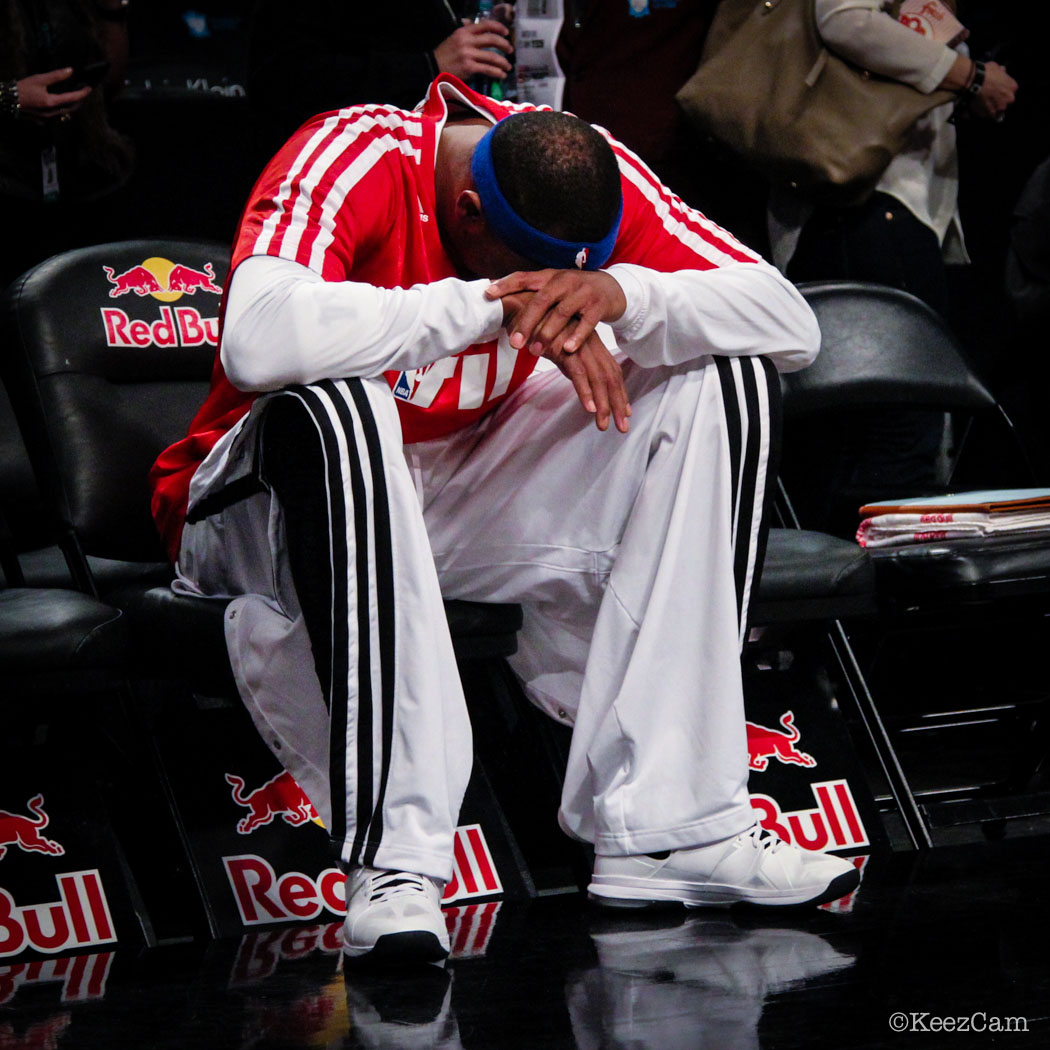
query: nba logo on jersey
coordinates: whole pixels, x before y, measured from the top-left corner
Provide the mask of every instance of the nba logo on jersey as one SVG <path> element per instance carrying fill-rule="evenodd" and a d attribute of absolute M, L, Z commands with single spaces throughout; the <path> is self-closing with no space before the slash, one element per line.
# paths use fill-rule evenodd
<path fill-rule="evenodd" d="M 413 385 L 409 382 L 407 372 L 401 371 L 393 390 L 394 397 L 404 400 L 408 400 L 412 394 Z"/>

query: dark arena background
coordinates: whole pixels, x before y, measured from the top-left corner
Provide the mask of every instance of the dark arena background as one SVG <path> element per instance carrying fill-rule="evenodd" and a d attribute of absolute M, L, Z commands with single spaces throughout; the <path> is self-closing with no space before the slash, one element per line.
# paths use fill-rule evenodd
<path fill-rule="evenodd" d="M 39 266 L 3 309 L 0 423 L 3 577 L 0 611 L 0 1050 L 371 1048 L 465 1050 L 833 1050 L 1050 1046 L 1050 786 L 1047 782 L 1050 540 L 952 546 L 920 556 L 871 556 L 849 539 L 798 528 L 785 501 L 779 505 L 743 657 L 752 796 L 759 819 L 789 841 L 847 856 L 862 874 L 854 894 L 815 910 L 600 910 L 585 897 L 591 856 L 557 830 L 556 811 L 569 734 L 525 702 L 507 668 L 520 610 L 446 603 L 475 732 L 475 768 L 456 835 L 455 873 L 442 902 L 453 949 L 448 963 L 397 974 L 347 964 L 340 950 L 343 883 L 312 805 L 264 747 L 236 697 L 221 643 L 222 610 L 174 608 L 142 498 L 155 434 L 164 426 L 181 433 L 205 391 L 217 339 L 219 301 L 240 209 L 275 143 L 246 86 L 249 4 L 206 0 L 191 10 L 169 0 L 135 0 L 129 10 L 130 61 L 110 121 L 136 145 L 135 173 L 119 192 L 89 208 L 88 233 Z M 1045 26 L 1034 23 L 1042 4 L 964 4 L 972 52 L 1005 62 L 1021 88 L 1004 123 L 959 122 L 960 206 L 972 265 L 951 269 L 950 346 L 981 395 L 947 404 L 957 422 L 974 408 L 963 473 L 971 488 L 1050 485 L 1047 336 L 1015 321 L 1003 285 L 1013 209 L 1030 175 L 1050 154 Z M 763 186 L 698 140 L 694 149 L 712 198 L 690 202 L 765 253 Z"/>

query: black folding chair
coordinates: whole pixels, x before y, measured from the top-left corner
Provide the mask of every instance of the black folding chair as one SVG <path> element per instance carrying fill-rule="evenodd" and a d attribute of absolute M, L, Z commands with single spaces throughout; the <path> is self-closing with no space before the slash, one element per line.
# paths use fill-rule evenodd
<path fill-rule="evenodd" d="M 1003 818 L 1050 812 L 1050 795 L 1040 789 L 1047 739 L 1046 698 L 1038 658 L 1045 615 L 1050 611 L 1050 535 L 932 541 L 872 550 L 880 615 L 849 634 L 863 658 L 863 669 L 896 747 L 917 754 L 905 764 L 928 830 L 946 829 L 974 822 L 1000 828 Z M 821 325 L 822 349 L 813 366 L 784 378 L 785 447 L 781 481 L 791 511 L 805 528 L 829 528 L 837 512 L 828 508 L 843 493 L 826 489 L 843 423 L 862 411 L 904 407 L 927 411 L 935 421 L 950 418 L 952 438 L 943 453 L 933 492 L 893 491 L 892 481 L 879 490 L 849 492 L 853 510 L 871 500 L 1034 483 L 1025 447 L 993 393 L 967 361 L 956 336 L 936 313 L 914 297 L 895 289 L 855 282 L 818 282 L 800 286 Z M 1003 761 L 983 773 L 995 743 Z"/>

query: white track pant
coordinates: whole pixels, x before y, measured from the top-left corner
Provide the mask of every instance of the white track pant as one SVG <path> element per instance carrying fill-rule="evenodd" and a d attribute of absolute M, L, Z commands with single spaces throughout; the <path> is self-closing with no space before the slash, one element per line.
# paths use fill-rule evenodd
<path fill-rule="evenodd" d="M 772 366 L 761 358 L 706 358 L 674 368 L 643 369 L 625 361 L 624 372 L 633 411 L 630 433 L 598 432 L 560 372 L 538 373 L 474 428 L 402 450 L 394 401 L 382 380 L 327 383 L 273 395 L 307 402 L 326 447 L 333 577 L 332 680 L 321 694 L 286 563 L 280 506 L 263 490 L 188 524 L 179 567 L 184 586 L 201 594 L 243 594 L 227 616 L 227 638 L 239 687 L 264 737 L 313 799 L 348 861 L 449 877 L 453 831 L 470 768 L 472 745 L 440 596 L 523 603 L 525 620 L 513 666 L 535 703 L 575 728 L 559 818 L 564 830 L 613 855 L 698 845 L 733 835 L 751 824 L 739 656 L 747 599 L 755 568 L 771 438 L 771 391 L 779 390 Z M 257 402 L 246 424 L 198 470 L 193 499 L 208 498 L 255 470 L 256 424 L 269 397 Z"/>

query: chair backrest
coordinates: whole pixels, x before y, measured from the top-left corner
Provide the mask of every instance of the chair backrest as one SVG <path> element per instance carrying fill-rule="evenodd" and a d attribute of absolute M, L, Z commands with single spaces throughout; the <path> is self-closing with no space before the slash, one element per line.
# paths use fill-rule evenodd
<path fill-rule="evenodd" d="M 6 518 L 12 550 L 23 550 L 43 546 L 50 541 L 52 526 L 37 485 L 25 446 L 6 387 L 0 382 L 0 506 Z"/>
<path fill-rule="evenodd" d="M 822 339 L 821 351 L 814 363 L 804 370 L 784 376 L 784 416 L 798 418 L 827 411 L 895 404 L 943 410 L 988 410 L 996 408 L 996 398 L 967 362 L 957 337 L 937 313 L 916 297 L 894 288 L 863 282 L 830 281 L 799 284 L 799 289 L 817 317 Z"/>
<path fill-rule="evenodd" d="M 39 484 L 65 535 L 74 537 L 84 553 L 130 560 L 159 560 L 164 556 L 149 510 L 148 472 L 158 453 L 183 435 L 206 394 L 217 342 L 220 294 L 228 273 L 229 247 L 214 243 L 146 239 L 93 246 L 55 256 L 26 273 L 8 288 L 0 315 L 0 364 Z"/>
<path fill-rule="evenodd" d="M 856 530 L 859 506 L 874 500 L 926 495 L 962 488 L 989 488 L 1030 485 L 1037 481 L 1025 447 L 995 396 L 968 361 L 954 332 L 936 312 L 909 293 L 881 285 L 846 281 L 800 283 L 799 289 L 815 313 L 822 335 L 822 350 L 809 368 L 783 376 L 784 448 L 780 477 L 800 524 L 850 538 Z M 945 414 L 951 414 L 952 428 L 945 432 Z M 947 435 L 936 453 L 937 434 Z M 920 442 L 924 452 L 910 456 Z M 864 466 L 856 470 L 858 453 Z"/>

